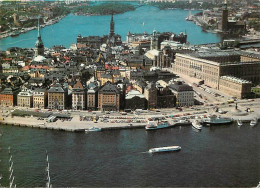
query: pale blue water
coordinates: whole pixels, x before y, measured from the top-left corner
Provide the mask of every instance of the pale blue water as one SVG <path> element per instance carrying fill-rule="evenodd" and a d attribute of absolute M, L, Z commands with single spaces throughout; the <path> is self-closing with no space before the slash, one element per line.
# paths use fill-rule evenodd
<path fill-rule="evenodd" d="M 115 32 L 122 36 L 122 40 L 126 40 L 126 35 L 128 31 L 141 33 L 142 32 L 152 33 L 154 29 L 161 32 L 171 31 L 180 34 L 178 33 L 187 31 L 188 37 L 188 41 L 192 44 L 212 43 L 220 41 L 220 37 L 215 34 L 202 32 L 201 28 L 192 22 L 187 22 L 185 19 L 189 12 L 185 10 L 160 10 L 154 7 L 148 6 L 141 6 L 134 11 L 126 12 L 126 13 L 114 16 L 115 26 Z M 72 43 L 76 43 L 76 39 L 79 33 L 83 36 L 96 35 L 104 35 L 109 33 L 110 16 L 75 16 L 71 14 L 66 17 L 56 24 L 46 27 L 41 30 L 43 42 L 46 47 L 50 47 L 54 45 L 63 45 L 68 48 Z M 0 40 L 0 50 L 5 50 L 10 47 L 16 46 L 17 47 L 30 48 L 34 47 L 37 37 L 37 30 L 35 30 L 22 34 L 17 37 L 10 37 Z M 197 11 L 192 12 L 196 13 Z"/>

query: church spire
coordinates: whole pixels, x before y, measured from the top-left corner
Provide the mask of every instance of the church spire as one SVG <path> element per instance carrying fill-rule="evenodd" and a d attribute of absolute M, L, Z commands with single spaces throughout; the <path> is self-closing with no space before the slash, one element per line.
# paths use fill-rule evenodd
<path fill-rule="evenodd" d="M 115 32 L 114 34 L 114 26 L 113 13 L 112 14 L 110 24 L 110 36 L 114 36 Z"/>
<path fill-rule="evenodd" d="M 36 56 L 38 55 L 42 55 L 43 57 L 44 53 L 44 46 L 43 42 L 41 38 L 40 29 L 40 18 L 38 18 L 38 35 L 37 40 L 35 44 L 36 50 Z"/>
<path fill-rule="evenodd" d="M 38 17 L 38 39 L 40 37 L 41 39 L 40 30 L 40 22 Z"/>

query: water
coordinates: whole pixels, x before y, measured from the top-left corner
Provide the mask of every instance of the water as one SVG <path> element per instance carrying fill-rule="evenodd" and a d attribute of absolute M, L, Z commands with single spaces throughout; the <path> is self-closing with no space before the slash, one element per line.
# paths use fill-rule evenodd
<path fill-rule="evenodd" d="M 188 11 L 184 10 L 160 10 L 154 7 L 148 6 L 141 6 L 134 11 L 126 12 L 126 13 L 114 16 L 115 26 L 115 32 L 122 36 L 122 40 L 126 40 L 126 35 L 128 31 L 141 33 L 144 32 L 151 33 L 155 29 L 160 32 L 171 31 L 178 34 L 186 31 L 188 35 L 188 40 L 191 44 L 214 43 L 220 41 L 220 37 L 215 34 L 202 32 L 201 28 L 192 22 L 188 22 L 184 19 L 188 16 Z M 109 33 L 109 29 L 111 16 L 75 16 L 71 14 L 62 19 L 59 23 L 43 28 L 41 32 L 43 41 L 46 47 L 50 47 L 54 45 L 63 45 L 68 48 L 72 43 L 76 43 L 76 39 L 79 33 L 83 36 L 95 35 L 99 35 L 101 36 Z M 33 48 L 37 38 L 37 30 L 34 30 L 27 33 L 22 34 L 17 37 L 10 37 L 0 40 L 0 50 L 6 50 L 7 48 L 15 46 L 25 48 Z M 198 12 L 193 10 L 193 14 Z"/>
<path fill-rule="evenodd" d="M 200 186 L 207 187 L 249 187 L 256 186 L 260 179 L 259 159 L 260 149 L 259 132 L 260 134 L 260 124 L 252 129 L 248 123 L 239 128 L 235 125 L 231 125 L 218 127 L 209 128 L 205 127 L 201 132 L 197 132 L 191 126 L 179 128 L 164 129 L 160 130 L 147 132 L 143 129 L 129 130 L 118 130 L 87 133 L 75 133 L 36 129 L 7 126 L 0 126 L 0 131 L 4 133 L 0 140 L 0 174 L 3 174 L 3 179 L 0 183 L 3 187 L 8 185 L 8 149 L 9 145 L 13 154 L 15 181 L 18 187 L 40 187 L 45 186 L 45 149 L 47 149 L 49 154 L 51 181 L 54 187 L 62 186 L 72 186 L 76 187 L 85 186 L 101 186 L 112 187 L 140 186 L 187 187 L 191 186 L 196 187 Z M 175 152 L 159 154 L 150 154 L 145 152 L 154 147 L 170 146 L 171 145 L 180 145 L 183 149 L 179 152 Z"/>

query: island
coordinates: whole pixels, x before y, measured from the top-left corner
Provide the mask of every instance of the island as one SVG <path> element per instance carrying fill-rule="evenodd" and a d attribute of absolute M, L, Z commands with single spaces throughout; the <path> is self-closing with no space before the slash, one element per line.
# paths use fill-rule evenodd
<path fill-rule="evenodd" d="M 132 11 L 136 9 L 136 8 L 134 5 L 122 3 L 102 3 L 104 4 L 92 5 L 77 6 L 72 9 L 73 14 L 78 15 L 108 15 L 113 13 L 114 14 L 120 14 L 128 11 Z"/>

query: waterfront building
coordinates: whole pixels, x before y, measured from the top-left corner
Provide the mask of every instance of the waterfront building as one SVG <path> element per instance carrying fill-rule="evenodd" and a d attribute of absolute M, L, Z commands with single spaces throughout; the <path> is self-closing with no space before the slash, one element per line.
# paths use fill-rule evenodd
<path fill-rule="evenodd" d="M 236 34 L 238 32 L 242 32 L 242 33 L 246 32 L 246 25 L 244 21 L 240 21 L 230 20 L 228 19 L 228 15 L 227 0 L 224 0 L 224 3 L 222 9 L 221 21 L 218 24 L 218 29 L 224 32 L 234 33 Z"/>
<path fill-rule="evenodd" d="M 179 83 L 175 83 L 168 86 L 176 97 L 176 106 L 180 107 L 185 106 L 193 106 L 194 104 L 194 91 L 192 87 L 186 84 L 181 83 L 183 82 L 177 82 Z"/>
<path fill-rule="evenodd" d="M 107 44 L 109 47 L 120 46 L 122 44 L 121 37 L 120 35 L 116 34 L 115 33 L 114 25 L 115 25 L 113 17 L 113 15 L 112 13 L 110 24 L 110 32 L 107 40 Z"/>
<path fill-rule="evenodd" d="M 76 84 L 73 86 L 72 95 L 72 109 L 75 110 L 85 110 L 86 106 L 86 92 L 83 86 L 79 80 L 78 80 Z"/>
<path fill-rule="evenodd" d="M 133 89 L 129 90 L 126 94 L 125 99 L 125 109 L 129 109 L 133 110 L 140 109 L 147 109 L 147 100 L 144 95 L 139 92 L 139 91 L 135 89 Z"/>
<path fill-rule="evenodd" d="M 98 105 L 98 86 L 99 85 L 95 84 L 95 82 L 91 82 L 88 86 L 87 97 L 87 109 L 90 110 L 96 110 Z"/>
<path fill-rule="evenodd" d="M 177 53 L 173 66 L 173 71 L 178 74 L 186 75 L 204 81 L 205 84 L 219 90 L 219 81 L 221 76 L 232 76 L 250 81 L 253 83 L 258 84 L 260 81 L 260 66 L 259 55 L 245 52 L 237 51 L 232 51 L 229 50 L 225 51 L 211 51 L 199 52 L 187 54 L 183 54 Z M 251 57 L 251 61 L 247 62 L 244 61 Z"/>
<path fill-rule="evenodd" d="M 32 90 L 29 89 L 24 87 L 21 92 L 18 93 L 17 98 L 17 106 L 21 107 L 25 107 L 29 108 L 33 107 L 33 94 Z"/>
<path fill-rule="evenodd" d="M 148 102 L 148 109 L 152 109 L 157 107 L 157 91 L 156 84 L 154 82 L 151 82 L 145 87 L 144 91 L 144 95 Z"/>
<path fill-rule="evenodd" d="M 67 101 L 67 97 L 68 93 L 67 89 L 63 89 L 61 85 L 58 83 L 57 83 L 50 87 L 50 89 L 48 91 L 48 108 L 51 109 L 64 110 L 66 107 Z"/>
<path fill-rule="evenodd" d="M 100 88 L 98 92 L 98 109 L 102 111 L 119 111 L 120 105 L 120 91 L 117 86 L 111 83 L 112 82 L 108 82 Z"/>
<path fill-rule="evenodd" d="M 10 87 L 8 87 L 4 89 L 0 94 L 0 100 L 1 106 L 5 107 L 9 107 L 16 106 L 17 102 L 17 96 L 18 90 L 16 90 Z"/>
<path fill-rule="evenodd" d="M 128 44 L 130 44 L 134 42 L 150 41 L 150 50 L 155 49 L 161 49 L 161 43 L 164 41 L 174 41 L 183 44 L 187 42 L 187 34 L 182 32 L 179 34 L 178 35 L 172 32 L 166 32 L 160 33 L 155 31 L 157 30 L 154 30 L 152 34 L 147 34 L 146 32 L 142 33 L 132 33 L 128 32 L 126 38 L 127 45 Z"/>
<path fill-rule="evenodd" d="M 46 89 L 44 88 L 37 88 L 33 90 L 33 108 L 37 108 L 44 109 L 46 107 L 48 103 L 47 104 L 48 93 Z"/>
<path fill-rule="evenodd" d="M 238 99 L 250 97 L 251 95 L 251 89 L 252 83 L 246 80 L 245 80 L 230 76 L 221 76 L 220 79 L 219 90 L 222 92 L 227 94 L 228 95 L 238 98 Z"/>
<path fill-rule="evenodd" d="M 113 15 L 112 13 L 110 24 L 110 31 L 109 35 L 105 35 L 101 37 L 99 36 L 93 36 L 83 37 L 79 34 L 77 38 L 77 45 L 76 43 L 77 48 L 85 48 L 87 47 L 96 49 L 100 49 L 100 48 L 102 44 L 106 44 L 110 47 L 119 46 L 122 44 L 121 36 L 117 34 L 115 34 L 114 25 L 115 25 Z"/>
<path fill-rule="evenodd" d="M 36 49 L 36 51 L 35 55 L 38 56 L 43 56 L 44 54 L 44 46 L 43 42 L 41 38 L 40 30 L 40 26 L 39 19 L 38 20 L 38 35 L 37 40 L 35 45 Z"/>
<path fill-rule="evenodd" d="M 158 87 L 157 85 L 158 90 L 157 97 L 157 108 L 173 108 L 176 104 L 176 97 L 172 91 L 168 86 L 163 86 L 160 84 L 161 87 Z"/>

